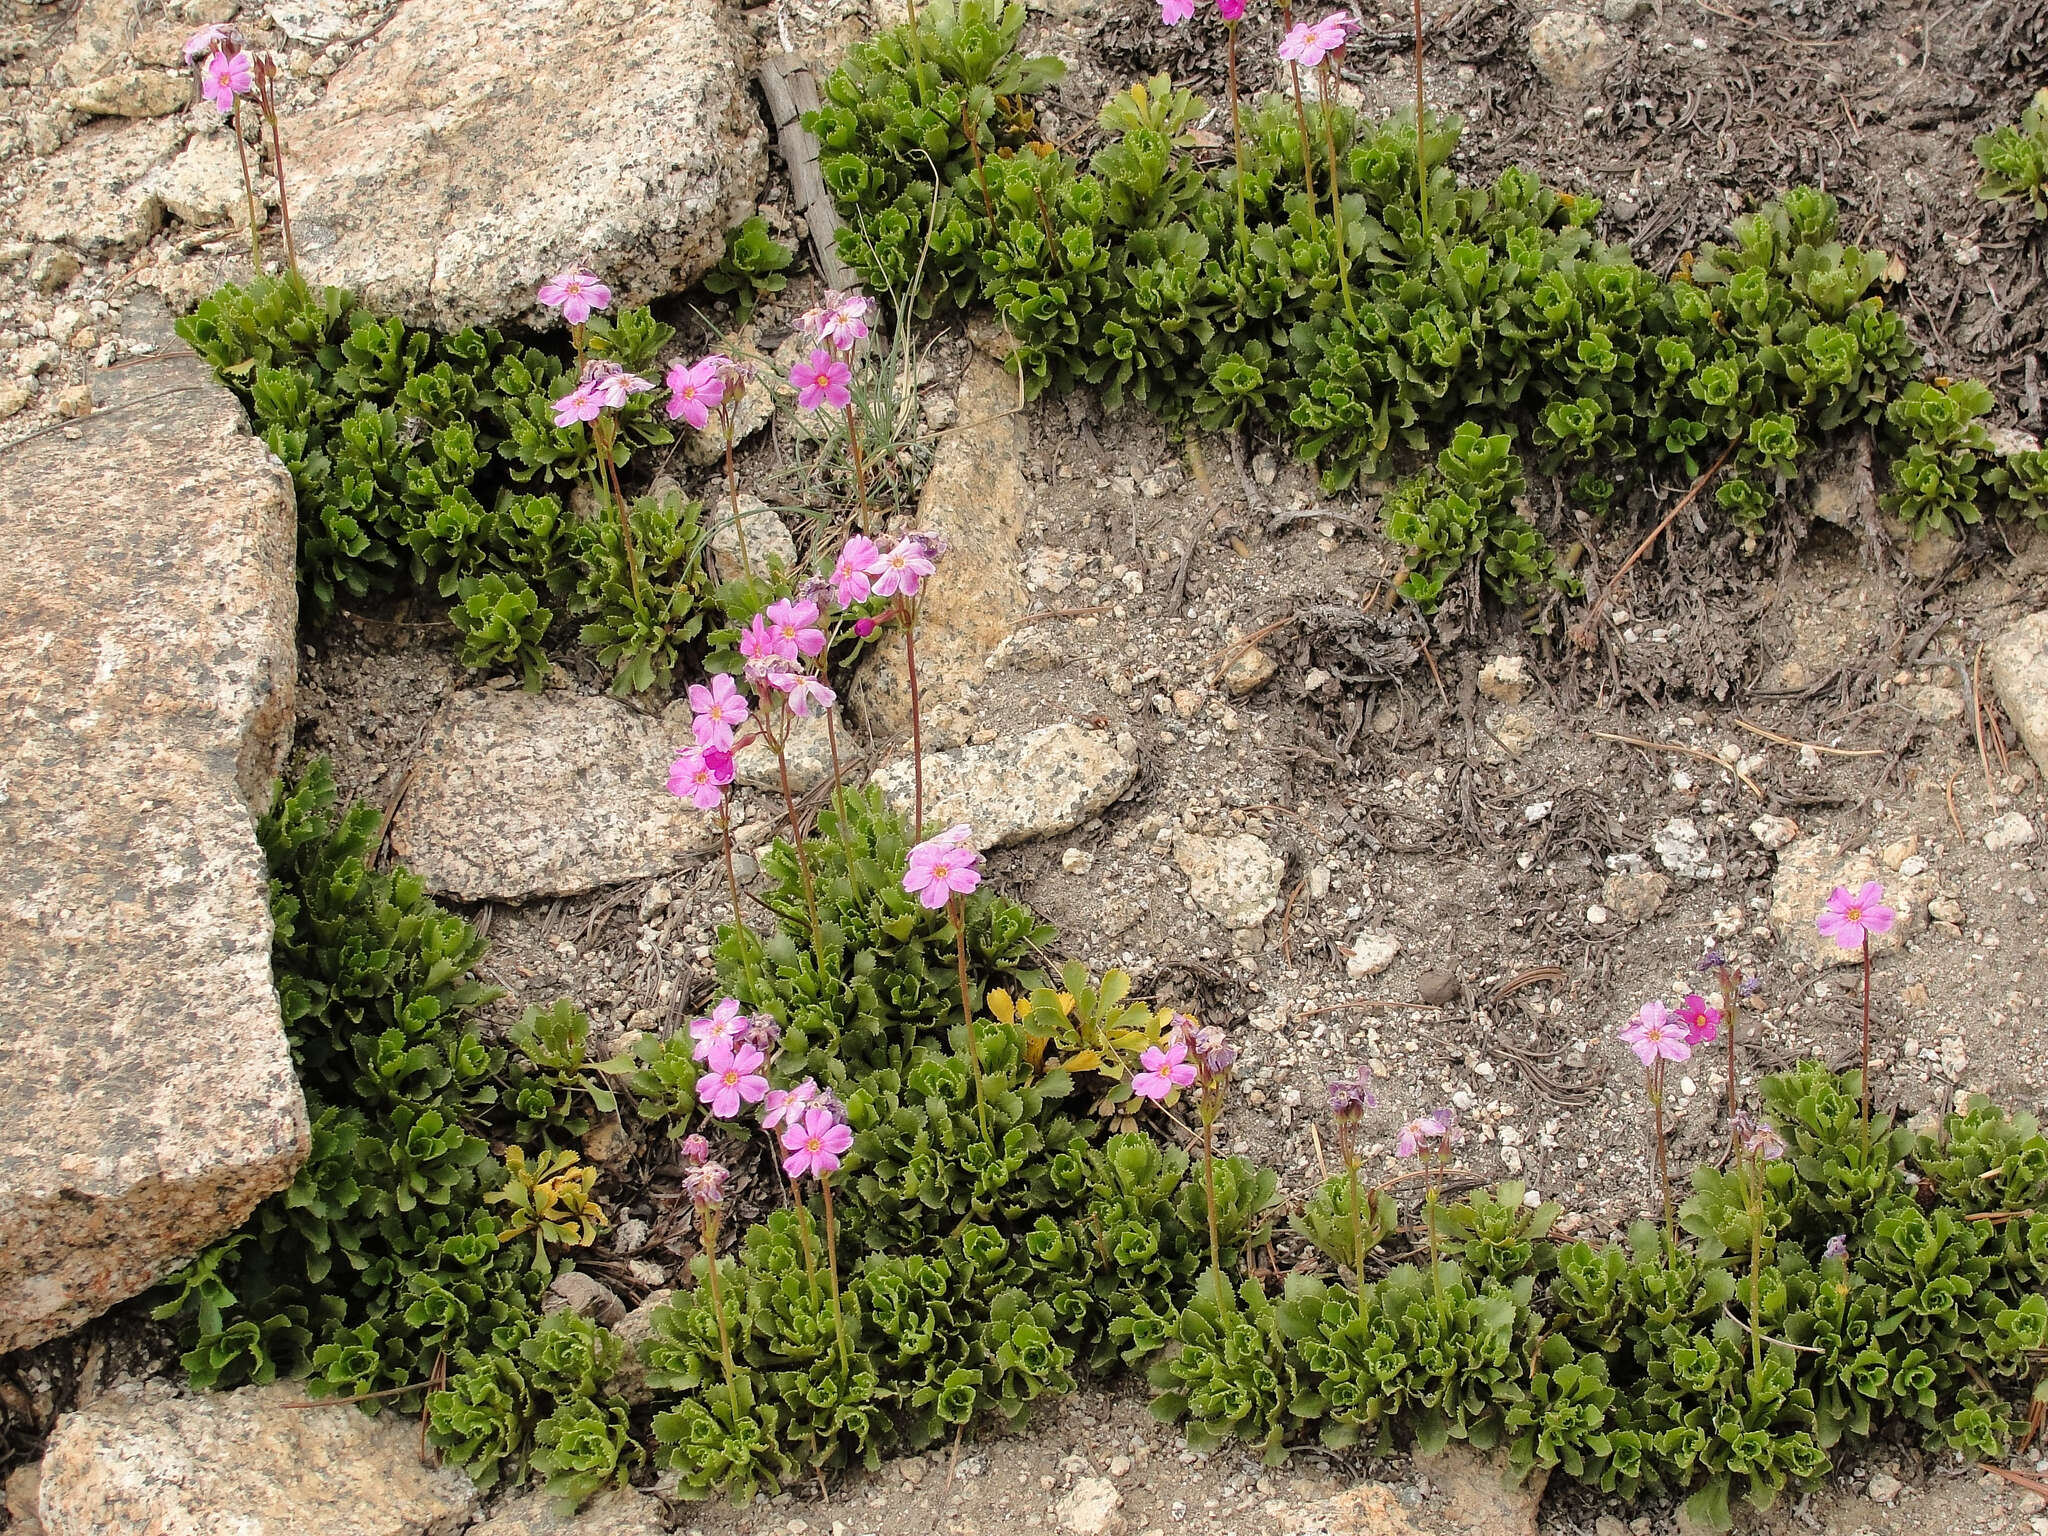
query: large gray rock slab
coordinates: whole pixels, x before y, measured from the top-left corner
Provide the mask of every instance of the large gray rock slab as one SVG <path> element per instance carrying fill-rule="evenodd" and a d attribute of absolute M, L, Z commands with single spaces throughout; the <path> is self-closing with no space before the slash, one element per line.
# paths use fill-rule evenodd
<path fill-rule="evenodd" d="M 267 872 L 252 824 L 290 740 L 295 661 L 294 506 L 289 477 L 248 430 L 239 403 L 173 342 L 163 358 L 99 376 L 101 410 L 11 450 L 0 476 L 0 906 L 0 1292 L 0 1353 L 54 1336 L 147 1287 L 289 1183 L 307 1145 L 308 1125 L 272 985 Z M 145 327 L 140 298 L 130 304 L 131 329 Z"/>
<path fill-rule="evenodd" d="M 924 826 L 927 834 L 964 821 L 973 828 L 976 846 L 984 849 L 1024 842 L 1070 830 L 1110 806 L 1135 780 L 1138 765 L 1120 753 L 1110 739 L 1068 721 L 1002 741 L 926 754 L 924 766 Z M 916 801 L 912 760 L 905 757 L 875 772 L 871 782 L 882 788 L 891 806 L 909 821 Z"/>
<path fill-rule="evenodd" d="M 928 749 L 956 746 L 967 740 L 972 730 L 971 689 L 985 674 L 985 658 L 998 647 L 1027 612 L 1029 600 L 1021 572 L 1021 542 L 1032 503 L 1021 465 L 1028 444 L 1015 381 L 1000 365 L 974 353 L 956 395 L 961 424 L 942 437 L 920 498 L 916 527 L 942 535 L 950 545 L 924 595 L 916 641 L 924 745 Z M 863 724 L 876 733 L 909 735 L 911 718 L 908 676 L 900 632 L 890 631 L 861 667 L 852 690 L 852 703 Z"/>
<path fill-rule="evenodd" d="M 692 855 L 717 844 L 716 819 L 666 791 L 669 768 L 688 740 L 688 719 L 647 717 L 611 697 L 485 689 L 459 692 L 448 700 L 426 734 L 390 834 L 393 852 L 435 893 L 466 901 L 519 901 L 574 894 L 673 870 Z"/>
<path fill-rule="evenodd" d="M 623 303 L 639 302 L 686 288 L 721 258 L 724 230 L 750 213 L 766 172 L 766 133 L 748 93 L 750 54 L 733 6 L 677 0 L 405 0 L 392 20 L 333 77 L 322 100 L 287 124 L 293 214 L 302 265 L 310 278 L 352 287 L 366 304 L 421 325 L 445 327 L 541 318 L 534 286 L 562 268 L 585 264 L 603 276 Z"/>
<path fill-rule="evenodd" d="M 1995 691 L 2006 714 L 2013 721 L 2037 767 L 2048 775 L 2048 611 L 2028 616 L 1999 635 L 1987 649 Z"/>
<path fill-rule="evenodd" d="M 422 1466 L 417 1418 L 389 1412 L 372 1417 L 348 1406 L 312 1406 L 296 1383 L 186 1396 L 161 1381 L 119 1389 L 58 1420 L 43 1460 L 38 1503 L 45 1536 L 438 1536 L 452 1536 L 472 1518 L 479 1498 L 469 1478 L 457 1469 Z"/>

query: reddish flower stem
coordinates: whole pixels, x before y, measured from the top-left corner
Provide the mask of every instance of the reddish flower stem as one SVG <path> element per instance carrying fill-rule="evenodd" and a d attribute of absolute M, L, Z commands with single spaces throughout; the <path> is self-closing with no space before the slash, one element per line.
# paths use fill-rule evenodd
<path fill-rule="evenodd" d="M 964 906 L 958 895 L 949 897 L 948 915 L 955 929 L 958 981 L 967 1049 L 975 1090 L 977 1118 L 984 1140 L 989 1139 L 986 1104 L 978 1047 L 974 1026 L 966 954 Z"/>
<path fill-rule="evenodd" d="M 904 605 L 904 630 L 906 642 L 906 660 L 912 715 L 914 798 L 914 821 L 913 842 L 921 842 L 923 838 L 923 797 L 921 723 L 921 705 L 914 644 L 916 611 L 907 601 Z"/>

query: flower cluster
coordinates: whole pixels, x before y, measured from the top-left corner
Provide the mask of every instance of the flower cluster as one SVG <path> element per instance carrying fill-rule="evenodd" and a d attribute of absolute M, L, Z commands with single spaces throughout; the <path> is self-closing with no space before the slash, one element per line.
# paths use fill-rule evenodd
<path fill-rule="evenodd" d="M 1412 1119 L 1403 1125 L 1398 1134 L 1395 1151 L 1398 1157 L 1411 1158 L 1448 1155 L 1450 1148 L 1462 1139 L 1462 1133 L 1456 1129 L 1457 1113 L 1451 1106 L 1443 1106 Z"/>
<path fill-rule="evenodd" d="M 973 847 L 972 828 L 966 824 L 957 824 L 912 848 L 902 882 L 904 891 L 917 896 L 922 906 L 930 910 L 944 909 L 954 897 L 970 894 L 980 886 L 984 856 Z"/>
<path fill-rule="evenodd" d="M 1337 11 L 1317 21 L 1297 23 L 1286 33 L 1277 49 L 1277 56 L 1282 61 L 1313 69 L 1333 55 L 1341 54 L 1352 34 L 1363 29 L 1349 11 Z"/>
<path fill-rule="evenodd" d="M 1619 1035 L 1647 1069 L 1660 1061 L 1685 1062 L 1696 1048 L 1717 1038 L 1722 1012 L 1708 1005 L 1698 993 L 1688 993 L 1675 1015 L 1660 999 L 1647 1002 Z"/>
<path fill-rule="evenodd" d="M 233 113 L 236 97 L 255 93 L 256 83 L 253 57 L 242 48 L 239 36 L 234 29 L 223 24 L 210 24 L 193 33 L 184 44 L 184 56 L 187 64 L 199 63 L 202 94 L 223 116 Z"/>
<path fill-rule="evenodd" d="M 790 369 L 789 382 L 798 392 L 798 404 L 802 410 L 843 409 L 850 404 L 851 369 L 847 361 L 858 342 L 869 336 L 868 318 L 873 312 L 873 302 L 861 294 L 829 290 L 823 304 L 806 312 L 799 320 L 799 329 L 818 343 Z"/>
<path fill-rule="evenodd" d="M 577 384 L 571 391 L 554 401 L 554 424 L 559 428 L 596 421 L 604 411 L 623 409 L 632 396 L 652 391 L 656 385 L 608 360 L 592 359 L 585 366 Z"/>

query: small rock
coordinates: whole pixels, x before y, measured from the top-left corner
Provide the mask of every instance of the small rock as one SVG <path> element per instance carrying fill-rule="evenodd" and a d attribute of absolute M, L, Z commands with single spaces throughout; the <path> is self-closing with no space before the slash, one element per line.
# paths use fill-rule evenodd
<path fill-rule="evenodd" d="M 1602 884 L 1602 898 L 1606 907 L 1626 922 L 1637 924 L 1645 922 L 1655 915 L 1670 890 L 1672 882 L 1668 876 L 1652 871 L 1620 872 L 1608 876 Z"/>
<path fill-rule="evenodd" d="M 1589 91 L 1614 61 L 1616 50 L 1603 26 L 1591 17 L 1575 11 L 1552 11 L 1538 18 L 1529 31 L 1529 50 L 1539 71 L 1554 86 L 1566 92 Z"/>
<path fill-rule="evenodd" d="M 2016 811 L 2005 813 L 1992 822 L 1983 835 L 1983 845 L 1988 851 L 2001 852 L 2035 843 L 2037 834 L 2029 819 L 2022 813 Z"/>
<path fill-rule="evenodd" d="M 1624 25 L 1651 14 L 1654 10 L 1653 0 L 1606 0 L 1603 10 L 1603 20 L 1614 25 Z"/>
<path fill-rule="evenodd" d="M 1482 666 L 1478 679 L 1478 692 L 1487 698 L 1509 705 L 1520 704 L 1525 697 L 1531 684 L 1526 662 L 1519 656 L 1501 655 Z"/>
<path fill-rule="evenodd" d="M 1694 821 L 1689 818 L 1680 817 L 1671 819 L 1653 834 L 1651 846 L 1666 870 L 1681 877 L 1702 880 L 1711 878 L 1713 869 L 1703 837 Z"/>
<path fill-rule="evenodd" d="M 580 1271 L 568 1271 L 554 1279 L 544 1302 L 544 1311 L 567 1310 L 609 1328 L 615 1326 L 626 1317 L 626 1309 L 615 1293 L 600 1282 Z"/>
<path fill-rule="evenodd" d="M 924 818 L 926 833 L 963 821 L 972 827 L 979 848 L 1003 846 L 1066 832 L 1109 807 L 1137 777 L 1137 763 L 1123 755 L 1109 738 L 1069 721 L 996 743 L 926 753 L 924 764 Z M 900 813 L 911 816 L 916 802 L 913 762 L 905 757 L 883 767 L 870 778 Z"/>
<path fill-rule="evenodd" d="M 1270 680 L 1277 670 L 1277 662 L 1270 654 L 1254 645 L 1233 659 L 1223 674 L 1223 685 L 1234 698 L 1250 694 Z"/>
<path fill-rule="evenodd" d="M 4 1484 L 4 1502 L 0 1502 L 13 1523 L 7 1527 L 8 1536 L 45 1536 L 38 1513 L 40 1486 L 40 1462 L 28 1461 L 17 1465 L 8 1475 Z"/>
<path fill-rule="evenodd" d="M 919 1456 L 906 1457 L 895 1465 L 904 1483 L 913 1488 L 920 1486 L 927 1472 L 927 1464 L 924 1458 Z"/>
<path fill-rule="evenodd" d="M 985 669 L 991 671 L 1005 666 L 1026 674 L 1038 674 L 1057 669 L 1065 659 L 1065 652 L 1044 624 L 1036 624 L 1013 632 L 1000 643 L 984 662 Z"/>
<path fill-rule="evenodd" d="M 1923 720 L 1933 723 L 1940 723 L 1961 718 L 1965 708 L 1964 698 L 1956 689 L 1932 684 L 1907 687 L 1900 692 L 1900 700 L 1911 712 Z"/>
<path fill-rule="evenodd" d="M 1915 833 L 1904 839 L 1888 845 L 1881 851 L 1880 860 L 1888 870 L 1899 871 L 1907 860 L 1919 852 L 1920 844 L 1919 834 Z"/>
<path fill-rule="evenodd" d="M 1749 830 L 1760 846 L 1769 851 L 1774 851 L 1785 848 L 1799 833 L 1799 824 L 1790 817 L 1766 815 L 1753 820 L 1749 825 Z"/>
<path fill-rule="evenodd" d="M 1607 908 L 1597 903 L 1588 906 L 1586 910 L 1586 921 L 1593 926 L 1603 926 L 1611 919 L 1611 914 Z"/>
<path fill-rule="evenodd" d="M 1243 833 L 1217 838 L 1177 832 L 1173 844 L 1175 861 L 1189 879 L 1189 893 L 1199 906 L 1232 929 L 1250 929 L 1261 925 L 1279 903 L 1284 863 L 1261 838 Z"/>
<path fill-rule="evenodd" d="M 1061 866 L 1066 873 L 1078 875 L 1086 875 L 1092 867 L 1095 858 L 1091 852 L 1078 848 L 1068 848 L 1062 853 Z"/>
<path fill-rule="evenodd" d="M 34 391 L 23 381 L 0 379 L 0 422 L 10 418 L 25 408 L 34 399 Z"/>
<path fill-rule="evenodd" d="M 2032 614 L 1998 636 L 1987 649 L 1993 685 L 2002 706 L 2019 731 L 2037 767 L 2048 774 L 2048 611 Z"/>
<path fill-rule="evenodd" d="M 1261 450 L 1253 456 L 1253 470 L 1254 478 L 1261 487 L 1269 488 L 1276 483 L 1278 470 L 1275 457 L 1269 450 Z"/>
<path fill-rule="evenodd" d="M 1529 715 L 1514 711 L 1502 713 L 1492 729 L 1493 737 L 1510 756 L 1520 758 L 1535 740 L 1538 733 L 1536 723 Z M 1377 718 L 1374 723 L 1378 730 Z"/>
<path fill-rule="evenodd" d="M 1346 967 L 1348 975 L 1354 979 L 1361 979 L 1382 973 L 1390 966 L 1400 951 L 1400 941 L 1393 934 L 1379 930 L 1368 929 L 1360 932 L 1353 941 Z"/>
<path fill-rule="evenodd" d="M 1460 980 L 1454 973 L 1440 970 L 1430 970 L 1422 973 L 1417 979 L 1418 998 L 1422 1003 L 1432 1006 L 1444 1006 L 1456 1000 L 1462 992 Z"/>
<path fill-rule="evenodd" d="M 612 1329 L 623 1342 L 620 1366 L 611 1383 L 611 1389 L 634 1405 L 643 1405 L 651 1400 L 651 1391 L 645 1379 L 645 1363 L 640 1347 L 653 1335 L 655 1311 L 671 1302 L 673 1291 L 667 1288 L 657 1288 L 651 1292 Z"/>
<path fill-rule="evenodd" d="M 1119 1454 L 1110 1458 L 1107 1466 L 1107 1470 L 1110 1476 L 1119 1478 L 1128 1475 L 1134 1465 L 1131 1456 Z"/>
<path fill-rule="evenodd" d="M 1603 1514 L 1596 1518 L 1594 1529 L 1594 1536 L 1629 1536 L 1629 1527 L 1615 1515 Z"/>
<path fill-rule="evenodd" d="M 1332 872 L 1328 864 L 1318 864 L 1310 868 L 1307 879 L 1309 896 L 1312 900 L 1319 901 L 1327 896 L 1332 884 Z"/>
<path fill-rule="evenodd" d="M 61 390 L 56 396 L 53 403 L 57 415 L 64 419 L 81 419 L 91 414 L 94 405 L 90 385 L 76 384 Z"/>
<path fill-rule="evenodd" d="M 1928 905 L 1928 917 L 1933 922 L 1959 927 L 1965 919 L 1965 910 L 1959 900 L 1954 895 L 1942 894 L 1932 898 Z"/>
<path fill-rule="evenodd" d="M 1903 1490 L 1903 1483 L 1896 1477 L 1886 1472 L 1877 1472 L 1870 1477 L 1866 1485 L 1865 1492 L 1872 1501 L 1889 1505 L 1897 1499 Z"/>
<path fill-rule="evenodd" d="M 195 97 L 190 73 L 173 73 L 160 70 L 132 70 L 98 79 L 67 92 L 60 98 L 65 106 L 84 115 L 141 118 L 161 117 L 184 109 Z"/>
<path fill-rule="evenodd" d="M 1077 1536 L 1101 1536 L 1110 1529 L 1123 1499 L 1114 1482 L 1102 1477 L 1087 1477 L 1076 1482 L 1074 1487 L 1055 1501 L 1054 1513 L 1063 1529 Z"/>
<path fill-rule="evenodd" d="M 1172 696 L 1172 707 L 1174 715 L 1184 722 L 1192 721 L 1201 710 L 1202 698 L 1200 693 L 1191 689 L 1176 689 Z"/>

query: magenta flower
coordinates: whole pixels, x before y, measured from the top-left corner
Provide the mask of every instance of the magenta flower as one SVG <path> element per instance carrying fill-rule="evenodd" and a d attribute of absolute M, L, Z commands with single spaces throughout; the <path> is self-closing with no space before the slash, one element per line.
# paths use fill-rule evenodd
<path fill-rule="evenodd" d="M 224 115 L 232 113 L 236 96 L 254 91 L 254 74 L 249 54 L 221 49 L 209 54 L 201 70 L 202 94 Z"/>
<path fill-rule="evenodd" d="M 864 640 L 871 637 L 880 624 L 876 618 L 864 616 L 855 621 L 854 629 L 857 637 Z"/>
<path fill-rule="evenodd" d="M 1707 1005 L 1699 994 L 1687 993 L 1676 1013 L 1677 1019 L 1687 1027 L 1686 1043 L 1690 1047 L 1697 1047 L 1716 1040 L 1722 1015 L 1719 1009 Z"/>
<path fill-rule="evenodd" d="M 710 1014 L 690 1021 L 688 1028 L 693 1041 L 693 1058 L 705 1063 L 719 1047 L 735 1045 L 745 1038 L 749 1023 L 737 998 L 728 997 L 721 1000 Z"/>
<path fill-rule="evenodd" d="M 770 1132 L 800 1124 L 807 1109 L 819 1100 L 821 1091 L 813 1078 L 807 1077 L 790 1089 L 770 1089 L 762 1102 L 761 1127 Z"/>
<path fill-rule="evenodd" d="M 560 310 L 566 320 L 574 326 L 586 323 L 592 312 L 608 308 L 612 298 L 612 291 L 590 271 L 578 268 L 566 271 L 539 286 L 537 297 L 541 303 Z"/>
<path fill-rule="evenodd" d="M 1898 914 L 1885 904 L 1882 884 L 1867 881 L 1853 894 L 1845 887 L 1835 887 L 1816 921 L 1818 931 L 1842 949 L 1860 949 L 1870 936 L 1883 935 L 1891 930 Z"/>
<path fill-rule="evenodd" d="M 796 363 L 791 370 L 788 382 L 799 391 L 798 402 L 802 410 L 813 411 L 825 406 L 835 409 L 844 408 L 850 401 L 850 371 L 847 365 L 822 348 L 814 348 L 808 360 Z"/>
<path fill-rule="evenodd" d="M 1242 19 L 1246 6 L 1246 0 L 1217 0 L 1218 13 L 1228 22 L 1234 23 Z"/>
<path fill-rule="evenodd" d="M 1195 11 L 1195 0 L 1159 0 L 1160 16 L 1162 23 L 1169 26 L 1176 26 L 1192 18 Z"/>
<path fill-rule="evenodd" d="M 726 360 L 714 356 L 705 358 L 692 365 L 676 362 L 668 369 L 665 381 L 670 392 L 665 414 L 672 420 L 681 419 L 699 432 L 707 428 L 711 410 L 722 403 L 726 386 L 720 364 Z"/>
<path fill-rule="evenodd" d="M 1456 1112 L 1446 1105 L 1416 1118 L 1404 1124 L 1397 1138 L 1396 1155 L 1403 1158 L 1412 1158 L 1432 1149 L 1431 1144 L 1436 1143 L 1447 1150 L 1455 1135 Z"/>
<path fill-rule="evenodd" d="M 210 24 L 200 28 L 188 37 L 183 48 L 184 58 L 188 65 L 195 63 L 204 55 L 218 51 L 234 51 L 240 46 L 235 30 L 223 24 Z"/>
<path fill-rule="evenodd" d="M 1314 23 L 1298 23 L 1288 31 L 1278 49 L 1278 58 L 1311 69 L 1322 63 L 1327 56 L 1342 50 L 1350 32 L 1358 25 L 1347 10 L 1331 14 Z"/>
<path fill-rule="evenodd" d="M 693 714 L 693 733 L 699 745 L 729 751 L 732 746 L 735 730 L 744 725 L 749 716 L 750 705 L 728 674 L 713 674 L 709 685 L 691 685 L 688 691 L 688 701 Z"/>
<path fill-rule="evenodd" d="M 707 1161 L 692 1166 L 685 1171 L 682 1181 L 685 1194 L 700 1214 L 723 1205 L 726 1185 L 730 1177 L 730 1171 L 721 1164 Z"/>
<path fill-rule="evenodd" d="M 852 1146 L 853 1132 L 829 1110 L 814 1104 L 804 1114 L 801 1122 L 788 1125 L 782 1133 L 782 1145 L 791 1154 L 783 1162 L 785 1173 L 793 1179 L 810 1175 L 821 1179 L 839 1170 L 841 1156 Z"/>
<path fill-rule="evenodd" d="M 1182 1038 L 1172 1038 L 1163 1046 L 1148 1047 L 1140 1057 L 1141 1071 L 1133 1075 L 1131 1088 L 1134 1095 L 1162 1103 L 1175 1089 L 1187 1087 L 1195 1081 L 1197 1069 L 1187 1058 L 1188 1046 Z"/>
<path fill-rule="evenodd" d="M 924 579 L 934 574 L 935 565 L 922 541 L 912 538 L 897 539 L 889 550 L 880 553 L 867 569 L 873 579 L 872 594 L 881 597 L 915 597 Z"/>
<path fill-rule="evenodd" d="M 709 745 L 702 744 L 681 753 L 672 765 L 667 784 L 669 792 L 687 800 L 698 809 L 707 811 L 716 809 L 723 803 L 725 788 L 735 777 L 735 765 L 730 753 Z"/>
<path fill-rule="evenodd" d="M 743 1041 L 736 1044 L 721 1042 L 713 1049 L 705 1064 L 709 1069 L 696 1083 L 696 1096 L 718 1118 L 725 1119 L 737 1116 L 743 1104 L 760 1103 L 769 1089 L 768 1079 L 759 1071 L 766 1061 L 761 1051 Z"/>
<path fill-rule="evenodd" d="M 880 560 L 880 552 L 872 540 L 863 535 L 856 534 L 849 538 L 835 562 L 830 580 L 840 607 L 849 607 L 868 600 L 872 591 L 872 567 Z"/>
<path fill-rule="evenodd" d="M 971 893 L 980 885 L 983 856 L 971 846 L 971 828 L 961 823 L 911 849 L 902 889 L 918 896 L 922 905 L 929 910 L 942 910 L 953 896 Z"/>
<path fill-rule="evenodd" d="M 1683 1062 L 1693 1054 L 1686 1030 L 1660 1000 L 1652 1000 L 1644 1005 L 1635 1018 L 1619 1032 L 1622 1040 L 1629 1045 L 1645 1067 L 1652 1067 L 1660 1060 Z"/>
<path fill-rule="evenodd" d="M 595 421 L 604 409 L 603 401 L 588 383 L 580 383 L 567 394 L 553 401 L 554 423 L 557 428 L 565 428 L 575 424 Z"/>
<path fill-rule="evenodd" d="M 825 649 L 826 637 L 822 628 L 818 627 L 819 607 L 814 601 L 784 599 L 768 605 L 765 616 L 778 643 L 778 649 L 786 656 L 816 657 Z"/>

